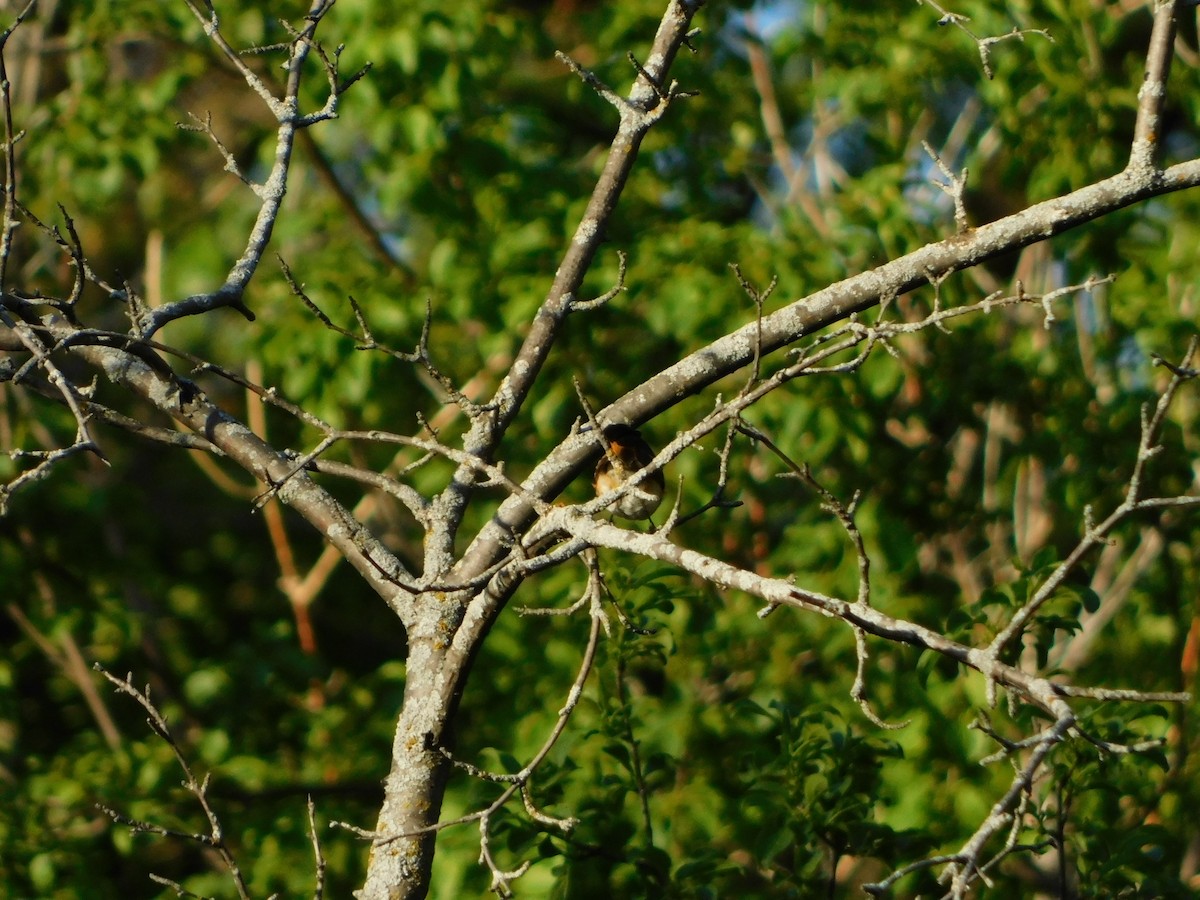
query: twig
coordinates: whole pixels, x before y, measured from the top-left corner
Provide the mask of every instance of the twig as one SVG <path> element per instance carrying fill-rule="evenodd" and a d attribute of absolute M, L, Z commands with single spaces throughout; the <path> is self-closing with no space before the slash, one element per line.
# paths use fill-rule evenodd
<path fill-rule="evenodd" d="M 917 2 L 934 8 L 941 16 L 936 23 L 940 26 L 952 25 L 966 34 L 976 43 L 986 77 L 990 80 L 995 76 L 990 64 L 990 48 L 995 44 L 1014 38 L 1022 42 L 1027 34 L 1035 34 L 1053 42 L 1053 37 L 1045 29 L 1019 29 L 1015 27 L 1009 32 L 998 36 L 980 37 L 964 24 L 971 20 L 968 16 L 948 11 L 933 0 L 917 0 Z"/>
<path fill-rule="evenodd" d="M 140 691 L 132 683 L 130 674 L 122 680 L 112 675 L 97 663 L 94 668 L 120 692 L 132 697 L 148 715 L 147 724 L 170 748 L 185 776 L 184 788 L 197 799 L 209 824 L 209 834 L 173 831 L 153 824 L 130 818 L 116 811 L 103 806 L 98 807 L 114 821 L 129 827 L 135 832 L 148 832 L 193 841 L 216 851 L 242 900 L 249 900 L 250 896 L 241 871 L 225 838 L 221 823 L 208 798 L 210 775 L 205 775 L 202 780 L 197 780 L 187 759 L 171 732 L 166 719 L 150 699 L 149 688 Z"/>
<path fill-rule="evenodd" d="M 278 257 L 285 278 L 291 290 L 322 323 L 327 328 L 357 341 L 356 349 L 366 351 L 375 350 L 407 363 L 420 365 L 456 405 L 471 419 L 482 414 L 488 408 L 474 403 L 433 363 L 428 343 L 432 320 L 432 303 L 427 300 L 421 333 L 416 347 L 410 352 L 395 350 L 379 342 L 374 336 L 369 326 L 364 311 L 352 295 L 348 299 L 360 329 L 358 335 L 332 321 L 306 293 L 283 258 Z"/>
<path fill-rule="evenodd" d="M 754 305 L 756 314 L 755 319 L 757 331 L 754 356 L 748 384 L 752 385 L 758 381 L 761 375 L 762 342 L 761 338 L 763 311 L 766 300 L 770 297 L 778 283 L 778 276 L 773 276 L 767 287 L 760 291 L 748 282 L 737 263 L 731 263 L 730 266 L 743 290 L 750 298 Z"/>
<path fill-rule="evenodd" d="M 1140 439 L 1132 472 L 1128 480 L 1124 500 L 1099 524 L 1085 522 L 1084 534 L 1076 546 L 1039 587 L 1021 609 L 1015 613 L 1009 623 L 993 640 L 989 652 L 998 654 L 1022 632 L 1041 606 L 1049 600 L 1090 551 L 1103 542 L 1117 525 L 1136 512 L 1170 507 L 1200 504 L 1200 497 L 1143 498 L 1142 483 L 1147 465 L 1162 450 L 1157 442 L 1173 399 L 1179 388 L 1196 374 L 1187 366 L 1200 344 L 1200 338 L 1192 337 L 1181 364 L 1170 367 L 1173 375 L 1151 414 L 1143 407 Z"/>
<path fill-rule="evenodd" d="M 307 809 L 309 828 L 314 855 L 314 871 L 315 877 L 313 900 L 322 900 L 324 895 L 326 863 L 320 844 L 316 818 L 315 805 L 311 793 L 307 798 Z"/>
<path fill-rule="evenodd" d="M 968 225 L 964 196 L 969 171 L 965 166 L 958 175 L 952 173 L 948 166 L 927 141 L 922 141 L 922 146 L 946 179 L 946 182 L 935 182 L 941 190 L 953 199 L 955 213 L 955 221 L 958 232 L 967 231 Z"/>

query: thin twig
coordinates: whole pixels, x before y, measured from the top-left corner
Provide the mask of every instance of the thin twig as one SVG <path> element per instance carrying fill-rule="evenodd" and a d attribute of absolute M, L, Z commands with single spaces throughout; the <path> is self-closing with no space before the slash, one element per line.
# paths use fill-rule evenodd
<path fill-rule="evenodd" d="M 184 788 L 198 800 L 208 822 L 209 830 L 208 834 L 179 832 L 139 820 L 135 820 L 107 807 L 100 806 L 101 810 L 116 822 L 128 826 L 135 832 L 148 832 L 193 841 L 216 851 L 230 877 L 241 900 L 249 900 L 250 895 L 239 866 L 224 836 L 224 831 L 216 812 L 208 798 L 210 775 L 198 781 L 183 751 L 172 734 L 165 717 L 151 700 L 148 687 L 141 691 L 133 685 L 129 674 L 123 679 L 115 677 L 97 663 L 94 668 L 120 692 L 133 698 L 148 715 L 147 724 L 169 747 L 185 777 Z"/>

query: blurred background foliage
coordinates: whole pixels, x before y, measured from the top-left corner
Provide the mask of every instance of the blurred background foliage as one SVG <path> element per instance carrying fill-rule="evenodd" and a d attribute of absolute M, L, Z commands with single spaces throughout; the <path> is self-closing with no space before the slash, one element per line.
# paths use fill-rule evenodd
<path fill-rule="evenodd" d="M 205 895 L 229 896 L 229 883 L 194 844 L 129 834 L 95 810 L 96 802 L 185 831 L 205 829 L 171 759 L 133 704 L 98 685 L 91 661 L 149 685 L 198 769 L 214 771 L 213 797 L 257 895 L 310 891 L 312 866 L 303 802 L 312 794 L 320 818 L 373 826 L 404 681 L 404 633 L 350 571 L 336 571 L 313 607 L 316 647 L 302 647 L 263 522 L 244 474 L 106 434 L 111 469 L 82 458 L 16 499 L 0 530 L 0 893 L 16 897 L 155 897 L 152 871 Z M 951 233 L 954 215 L 920 142 L 969 175 L 968 213 L 977 225 L 1121 169 L 1151 20 L 1144 3 L 1065 0 L 960 1 L 977 35 L 1046 29 L 992 46 L 988 80 L 973 41 L 920 4 L 710 3 L 672 75 L 699 95 L 674 109 L 648 138 L 587 285 L 597 295 L 614 283 L 618 248 L 629 254 L 628 290 L 603 309 L 574 318 L 504 449 L 509 474 L 521 475 L 564 435 L 578 412 L 571 376 L 600 404 L 755 315 L 728 265 L 761 287 L 778 277 L 768 310 Z M 784 611 L 759 620 L 754 602 L 650 565 L 604 556 L 609 586 L 625 617 L 648 633 L 615 629 L 573 724 L 534 783 L 545 809 L 584 820 L 567 840 L 511 808 L 496 822 L 493 848 L 503 863 L 535 858 L 518 896 L 837 897 L 911 859 L 957 848 L 1010 781 L 1007 764 L 979 765 L 995 744 L 967 726 L 987 709 L 981 680 L 909 649 L 873 643 L 867 683 L 875 710 L 904 729 L 880 731 L 850 702 L 854 642 L 843 626 Z M 879 608 L 982 642 L 1079 538 L 1087 503 L 1102 517 L 1119 501 L 1136 452 L 1139 410 L 1164 382 L 1149 354 L 1177 359 L 1196 327 L 1200 194 L 1163 197 L 943 282 L 940 303 L 969 303 L 997 290 L 1044 291 L 1112 272 L 1116 284 L 1062 300 L 1049 328 L 1038 310 L 995 313 L 903 339 L 850 376 L 807 378 L 755 407 L 748 418 L 843 499 L 857 491 Z M 560 48 L 624 92 L 662 12 L 662 0 L 471 2 L 340 0 L 320 32 L 348 72 L 369 61 L 374 68 L 342 101 L 339 119 L 304 134 L 273 245 L 326 314 L 349 328 L 353 295 L 381 341 L 411 349 L 430 303 L 432 356 L 452 379 L 487 397 L 541 300 L 602 163 L 615 113 L 553 59 Z M 157 303 L 214 287 L 241 252 L 256 205 L 204 136 L 175 126 L 205 117 L 251 177 L 266 172 L 274 149 L 269 118 L 181 2 L 42 2 L 7 51 L 21 129 L 19 199 L 46 223 L 71 215 L 94 270 Z M 1089 726 L 1106 737 L 1165 737 L 1161 753 L 1112 760 L 1080 744 L 1060 753 L 1036 792 L 1023 842 L 1061 841 L 1083 895 L 1193 896 L 1200 859 L 1194 706 L 1166 709 L 1094 708 Z M 1021 651 L 1081 682 L 1150 690 L 1194 689 L 1197 537 L 1193 518 L 1174 514 L 1130 524 L 1094 559 Z M 256 377 L 338 425 L 416 432 L 420 413 L 452 437 L 463 425 L 419 373 L 319 326 L 270 261 L 250 289 L 254 324 L 226 312 L 173 324 L 161 339 Z M 503 614 L 481 653 L 457 722 L 461 758 L 516 771 L 545 739 L 579 664 L 586 620 Z M 855 557 L 838 523 L 761 448 L 735 446 L 729 491 L 744 505 L 689 524 L 678 539 L 734 562 L 846 597 L 856 591 Z M 1184 15 L 1163 143 L 1172 160 L 1197 154 L 1200 97 L 1195 13 Z M 1149 477 L 1154 493 L 1194 489 L 1196 399 L 1184 392 Z M 215 2 L 226 36 L 241 49 L 281 42 L 303 2 Z M 487 890 L 474 826 L 443 832 L 435 865 L 435 897 L 476 896 Z M 46 445 L 73 422 L 7 386 L 0 390 L 3 449 Z M 32 227 L 21 228 L 11 278 L 25 290 L 61 294 L 72 277 L 66 259 Z M 1054 890 L 1057 862 L 1045 851 L 1008 860 L 996 874 L 995 897 Z M 331 896 L 346 896 L 363 878 L 366 849 L 344 831 L 323 829 Z M 672 465 L 686 509 L 707 500 L 717 474 L 717 436 Z M 569 565 L 524 587 L 518 604 L 565 607 L 581 591 L 582 569 Z M 383 502 L 373 523 L 414 565 L 421 549 L 417 527 Z M 709 409 L 715 389 L 648 423 L 646 434 L 661 443 Z M 444 819 L 479 808 L 497 789 L 463 776 L 450 783 Z M 1028 710 L 989 709 L 990 727 L 1012 739 L 1040 726 Z M 123 330 L 124 310 L 95 290 L 85 303 L 92 323 Z M 306 449 L 314 435 L 269 413 L 266 432 L 277 443 Z M 301 567 L 320 553 L 318 537 L 284 514 Z M 1071 639 L 1100 597 L 1118 599 L 1111 622 Z M 353 447 L 331 456 L 380 468 L 396 462 L 378 448 Z M 889 315 L 919 316 L 935 302 L 929 288 L 899 299 Z M 247 400 L 220 380 L 204 386 L 241 416 Z M 448 471 L 435 462 L 414 474 L 418 487 L 435 491 Z M 904 881 L 901 896 L 937 891 L 929 874 Z M 262 74 L 278 76 L 271 51 L 247 57 Z M 324 78 L 314 70 L 305 101 L 321 104 Z M 499 498 L 483 497 L 471 515 L 482 524 Z M 104 384 L 99 398 L 139 413 Z"/>

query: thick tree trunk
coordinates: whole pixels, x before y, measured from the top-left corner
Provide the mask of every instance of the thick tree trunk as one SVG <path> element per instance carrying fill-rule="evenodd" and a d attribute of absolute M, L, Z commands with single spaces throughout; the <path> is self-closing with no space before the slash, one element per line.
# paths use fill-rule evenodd
<path fill-rule="evenodd" d="M 432 828 L 438 821 L 451 763 L 438 749 L 447 745 L 446 732 L 457 701 L 457 691 L 466 672 L 447 663 L 444 647 L 446 642 L 426 635 L 414 638 L 411 634 L 404 699 L 394 738 L 391 763 L 364 886 L 356 895 L 361 900 L 419 900 L 428 894 L 436 833 Z M 435 622 L 430 631 L 441 631 Z"/>

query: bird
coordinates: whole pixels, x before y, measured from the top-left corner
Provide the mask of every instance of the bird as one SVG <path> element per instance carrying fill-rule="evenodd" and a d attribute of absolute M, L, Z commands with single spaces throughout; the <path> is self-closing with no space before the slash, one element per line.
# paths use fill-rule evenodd
<path fill-rule="evenodd" d="M 654 459 L 655 453 L 636 428 L 626 424 L 612 424 L 604 427 L 602 433 L 607 450 L 596 466 L 593 484 L 598 497 L 619 488 Z M 661 470 L 655 470 L 647 475 L 621 497 L 612 507 L 616 515 L 633 520 L 649 519 L 662 502 L 665 490 L 665 479 Z"/>

